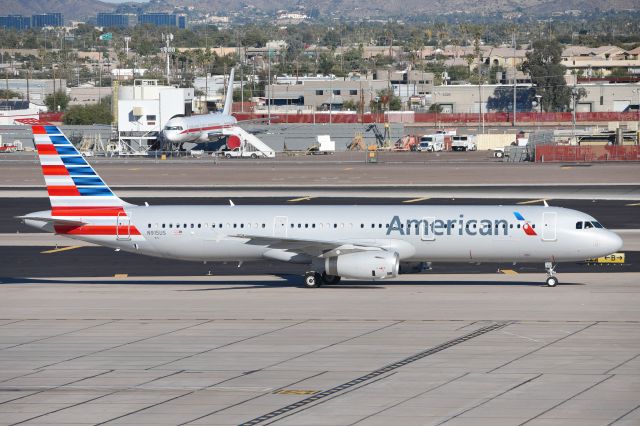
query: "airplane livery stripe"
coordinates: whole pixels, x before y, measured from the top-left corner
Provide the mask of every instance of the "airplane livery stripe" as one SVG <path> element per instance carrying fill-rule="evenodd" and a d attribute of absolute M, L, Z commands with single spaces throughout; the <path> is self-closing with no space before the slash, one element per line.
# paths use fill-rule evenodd
<path fill-rule="evenodd" d="M 108 217 L 116 217 L 119 215 L 123 215 L 126 213 L 122 207 L 87 206 L 80 207 L 72 206 L 67 207 L 63 206 L 59 206 L 57 207 L 52 207 L 52 216 L 69 216 L 67 217 L 75 216 Z"/>
<path fill-rule="evenodd" d="M 42 169 L 44 177 L 45 176 L 56 176 L 69 175 L 68 169 L 64 166 L 60 165 L 42 165 Z"/>
<path fill-rule="evenodd" d="M 91 167 L 75 166 L 71 166 L 66 168 L 67 171 L 68 169 L 68 174 L 72 176 L 96 176 L 96 174 Z"/>
<path fill-rule="evenodd" d="M 58 155 L 58 153 L 54 145 L 48 144 L 37 144 L 36 147 L 37 147 L 37 151 L 39 155 Z"/>
<path fill-rule="evenodd" d="M 78 188 L 74 186 L 47 186 L 48 193 L 50 197 L 55 196 L 79 196 Z"/>
<path fill-rule="evenodd" d="M 75 185 L 90 186 L 105 186 L 104 182 L 98 177 L 96 176 L 82 176 L 78 177 L 74 176 L 72 180 Z"/>
<path fill-rule="evenodd" d="M 64 165 L 87 165 L 87 163 L 86 162 L 82 156 L 76 155 L 77 156 L 72 156 L 60 157 Z"/>
<path fill-rule="evenodd" d="M 77 155 L 77 152 L 73 146 L 67 146 L 53 145 L 55 148 L 55 152 L 56 150 L 59 155 Z"/>
<path fill-rule="evenodd" d="M 80 195 L 87 196 L 113 196 L 113 193 L 106 187 L 77 187 L 78 192 L 79 191 Z"/>
<path fill-rule="evenodd" d="M 55 230 L 57 234 L 78 235 L 92 235 L 97 236 L 101 235 L 105 236 L 120 235 L 130 235 L 134 236 L 141 235 L 140 231 L 135 226 L 95 225 L 72 226 L 62 225 L 56 225 Z"/>

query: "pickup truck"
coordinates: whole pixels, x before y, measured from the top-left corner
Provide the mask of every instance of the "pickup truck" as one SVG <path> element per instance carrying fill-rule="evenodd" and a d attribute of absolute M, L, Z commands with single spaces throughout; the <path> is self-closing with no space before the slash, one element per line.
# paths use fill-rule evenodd
<path fill-rule="evenodd" d="M 473 151 L 477 150 L 477 146 L 475 140 L 475 136 L 469 135 L 458 135 L 456 136 L 452 136 L 452 142 L 451 149 L 454 151 Z"/>
<path fill-rule="evenodd" d="M 267 158 L 275 156 L 272 152 L 267 153 L 260 151 L 253 151 L 245 150 L 240 147 L 237 147 L 231 150 L 222 150 L 219 154 L 229 159 L 232 158 L 247 158 L 256 159 L 260 157 Z"/>

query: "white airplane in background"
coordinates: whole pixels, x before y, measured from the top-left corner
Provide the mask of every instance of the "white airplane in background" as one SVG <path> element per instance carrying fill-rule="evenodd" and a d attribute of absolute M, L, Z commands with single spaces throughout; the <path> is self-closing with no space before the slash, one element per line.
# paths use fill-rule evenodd
<path fill-rule="evenodd" d="M 455 262 L 511 262 L 544 263 L 548 276 L 545 284 L 552 286 L 559 284 L 555 274 L 555 263 L 580 261 L 613 253 L 622 246 L 621 237 L 605 228 L 591 216 L 575 210 L 544 206 L 294 206 L 287 205 L 259 206 L 165 206 L 133 205 L 118 198 L 55 125 L 32 126 L 52 209 L 21 216 L 25 223 L 36 228 L 115 249 L 164 258 L 197 261 L 241 261 L 276 260 L 309 265 L 303 281 L 307 287 L 317 287 L 325 283 L 336 283 L 343 277 L 367 280 L 389 279 L 398 276 L 401 265 L 430 261 Z"/>
<path fill-rule="evenodd" d="M 224 106 L 222 112 L 189 116 L 178 116 L 170 119 L 160 133 L 160 137 L 177 144 L 188 142 L 205 142 L 209 140 L 210 135 L 221 135 L 223 130 L 237 126 L 237 119 L 232 115 L 234 68 L 231 68 Z"/>

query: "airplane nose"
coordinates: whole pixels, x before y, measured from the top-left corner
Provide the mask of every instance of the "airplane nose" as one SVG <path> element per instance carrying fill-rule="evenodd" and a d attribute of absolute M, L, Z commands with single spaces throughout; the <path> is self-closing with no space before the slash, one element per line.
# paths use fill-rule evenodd
<path fill-rule="evenodd" d="M 600 246 L 604 249 L 606 249 L 608 254 L 615 253 L 623 246 L 623 242 L 622 238 L 615 233 L 610 231 L 606 233 L 608 234 L 603 235 L 600 242 Z"/>

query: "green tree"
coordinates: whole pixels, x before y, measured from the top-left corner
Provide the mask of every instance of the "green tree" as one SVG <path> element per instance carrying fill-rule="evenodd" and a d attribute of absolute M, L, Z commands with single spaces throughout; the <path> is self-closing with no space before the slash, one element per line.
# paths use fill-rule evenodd
<path fill-rule="evenodd" d="M 113 120 L 111 108 L 110 98 L 105 98 L 98 104 L 76 105 L 69 108 L 64 115 L 64 123 L 67 124 L 79 125 L 90 124 L 110 124 Z"/>
<path fill-rule="evenodd" d="M 564 78 L 565 68 L 561 63 L 562 46 L 556 39 L 540 39 L 533 42 L 532 47 L 534 49 L 526 54 L 526 60 L 523 65 L 523 71 L 529 73 L 537 95 L 541 95 L 541 103 L 544 110 L 553 112 L 558 111 L 568 111 L 571 100 L 571 90 L 567 86 Z"/>
<path fill-rule="evenodd" d="M 46 96 L 44 101 L 49 111 L 53 112 L 62 111 L 66 110 L 70 100 L 65 91 L 61 90 L 57 90 L 57 91 Z"/>

